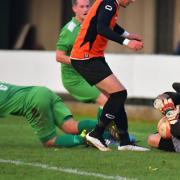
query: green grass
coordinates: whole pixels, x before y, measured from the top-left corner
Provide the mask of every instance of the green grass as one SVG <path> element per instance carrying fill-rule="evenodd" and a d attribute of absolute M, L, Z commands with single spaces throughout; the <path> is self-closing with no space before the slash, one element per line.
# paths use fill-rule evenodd
<path fill-rule="evenodd" d="M 10 163 L 4 163 L 0 162 L 0 180 L 11 180 L 19 179 L 28 180 L 32 179 L 43 180 L 54 180 L 58 179 L 66 180 L 71 179 L 94 180 L 103 179 L 105 178 L 94 176 L 96 177 L 75 174 L 71 174 L 66 172 L 62 172 L 50 169 L 44 169 L 40 167 L 34 167 L 30 164 L 23 164 L 22 162 L 27 163 L 39 163 L 59 168 L 76 169 L 80 171 L 94 173 L 100 173 L 106 175 L 106 178 L 112 179 L 116 176 L 125 177 L 132 179 L 149 180 L 161 179 L 164 180 L 178 180 L 180 176 L 179 166 L 180 168 L 180 159 L 179 154 L 159 151 L 154 149 L 149 152 L 120 152 L 115 149 L 111 152 L 101 152 L 93 148 L 81 146 L 73 148 L 44 148 L 33 133 L 33 131 L 24 118 L 15 118 L 11 116 L 9 118 L 0 118 L 0 159 L 6 160 L 23 161 L 18 165 Z M 131 133 L 137 137 L 135 138 L 141 142 L 137 143 L 147 147 L 146 140 L 147 136 L 155 130 L 156 126 L 155 122 L 135 121 L 129 121 L 129 129 Z"/>

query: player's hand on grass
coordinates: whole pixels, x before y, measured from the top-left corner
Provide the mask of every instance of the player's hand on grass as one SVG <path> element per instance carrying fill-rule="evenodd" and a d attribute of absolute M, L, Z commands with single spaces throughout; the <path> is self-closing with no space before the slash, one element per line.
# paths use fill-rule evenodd
<path fill-rule="evenodd" d="M 144 44 L 143 42 L 135 40 L 130 40 L 127 46 L 131 49 L 135 51 L 141 50 L 143 48 Z"/>
<path fill-rule="evenodd" d="M 126 37 L 130 40 L 133 40 L 142 41 L 142 39 L 140 35 L 136 34 L 130 34 Z"/>

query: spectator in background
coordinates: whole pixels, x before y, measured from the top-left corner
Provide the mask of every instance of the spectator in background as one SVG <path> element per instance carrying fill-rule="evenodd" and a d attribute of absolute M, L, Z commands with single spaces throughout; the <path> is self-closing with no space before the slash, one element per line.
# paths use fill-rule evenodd
<path fill-rule="evenodd" d="M 180 40 L 177 44 L 175 51 L 175 55 L 180 55 Z"/>
<path fill-rule="evenodd" d="M 175 51 L 175 55 L 180 55 L 180 38 L 179 40 L 176 47 Z M 180 21 L 178 25 L 178 31 L 179 29 L 178 33 L 179 31 L 179 39 L 180 37 Z"/>

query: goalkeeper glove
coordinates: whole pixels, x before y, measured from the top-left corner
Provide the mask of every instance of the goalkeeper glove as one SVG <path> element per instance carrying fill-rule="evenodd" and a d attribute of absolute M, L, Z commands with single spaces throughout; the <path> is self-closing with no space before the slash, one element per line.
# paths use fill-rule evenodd
<path fill-rule="evenodd" d="M 175 106 L 173 101 L 167 94 L 163 94 L 161 95 L 160 95 L 155 99 L 154 104 L 155 109 L 158 109 L 162 114 L 166 116 L 169 121 L 171 121 L 179 118 L 179 110 L 180 110 L 179 106 Z"/>

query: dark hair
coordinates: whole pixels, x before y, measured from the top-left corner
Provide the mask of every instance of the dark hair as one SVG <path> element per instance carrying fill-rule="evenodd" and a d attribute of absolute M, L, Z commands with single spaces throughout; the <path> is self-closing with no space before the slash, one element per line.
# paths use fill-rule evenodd
<path fill-rule="evenodd" d="M 76 5 L 77 4 L 77 0 L 72 0 L 72 5 Z"/>

